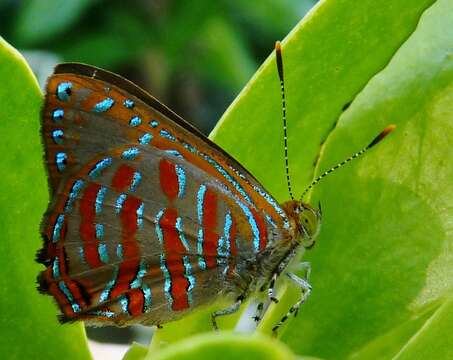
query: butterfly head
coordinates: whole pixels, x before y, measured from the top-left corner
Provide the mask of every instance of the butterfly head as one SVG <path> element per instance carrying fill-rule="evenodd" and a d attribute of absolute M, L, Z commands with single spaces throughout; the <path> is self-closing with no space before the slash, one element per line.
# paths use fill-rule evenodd
<path fill-rule="evenodd" d="M 321 224 L 322 215 L 320 206 L 318 210 L 303 202 L 298 202 L 295 211 L 297 215 L 296 221 L 301 240 L 302 245 L 307 249 L 313 247 L 320 230 Z"/>

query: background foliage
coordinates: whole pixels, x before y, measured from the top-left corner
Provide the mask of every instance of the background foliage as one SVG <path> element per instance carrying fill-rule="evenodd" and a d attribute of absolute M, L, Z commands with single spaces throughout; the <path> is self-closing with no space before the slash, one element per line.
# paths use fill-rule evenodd
<path fill-rule="evenodd" d="M 453 355 L 451 336 L 453 311 L 452 189 L 453 93 L 453 6 L 450 0 L 415 0 L 410 5 L 402 0 L 371 1 L 325 0 L 289 33 L 284 43 L 291 169 L 298 194 L 314 176 L 368 143 L 388 123 L 397 123 L 397 131 L 363 158 L 327 179 L 311 193 L 312 203 L 323 202 L 323 228 L 317 246 L 306 256 L 313 264 L 313 294 L 296 319 L 280 332 L 280 342 L 266 338 L 270 329 L 298 295 L 280 283 L 280 304 L 272 308 L 254 337 L 224 333 L 220 336 L 210 333 L 208 311 L 200 312 L 160 330 L 149 349 L 134 344 L 126 359 L 210 358 L 211 354 L 275 359 L 306 355 L 329 359 L 450 359 Z M 1 6 L 18 17 L 2 15 L 2 35 L 19 49 L 42 48 L 67 60 L 83 60 L 142 79 L 143 85 L 171 100 L 184 85 L 179 76 L 190 76 L 189 94 L 222 88 L 218 95 L 225 101 L 244 83 L 258 62 L 255 53 L 269 53 L 277 32 L 286 33 L 289 19 L 296 19 L 303 9 L 292 2 L 216 2 L 156 2 L 158 6 L 142 1 L 125 9 L 118 3 L 67 1 L 64 7 L 50 0 L 35 2 L 2 2 Z M 33 76 L 19 54 L 3 41 L 0 45 L 0 103 L 3 167 L 0 216 L 2 228 L 0 259 L 7 270 L 0 278 L 0 308 L 10 309 L 1 320 L 0 351 L 10 357 L 23 358 L 39 353 L 49 358 L 85 358 L 89 357 L 81 326 L 57 326 L 51 300 L 35 293 L 33 281 L 39 267 L 31 262 L 40 242 L 36 232 L 47 197 L 38 132 L 41 96 Z M 281 202 L 287 198 L 284 180 L 279 93 L 273 55 L 267 59 L 221 119 L 211 137 L 244 164 Z M 221 322 L 222 329 L 233 329 L 236 317 Z M 214 103 L 206 104 L 200 114 L 209 114 Z M 26 51 L 32 64 L 37 52 Z M 181 100 L 174 103 L 190 113 Z M 179 340 L 204 331 L 193 339 Z"/>

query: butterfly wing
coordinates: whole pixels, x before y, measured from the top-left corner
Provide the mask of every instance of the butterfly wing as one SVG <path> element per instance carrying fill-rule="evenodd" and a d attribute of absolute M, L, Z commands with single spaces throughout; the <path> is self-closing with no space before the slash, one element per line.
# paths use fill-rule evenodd
<path fill-rule="evenodd" d="M 219 293 L 245 289 L 250 282 L 245 268 L 247 259 L 252 259 L 278 239 L 287 238 L 291 228 L 285 212 L 244 168 L 217 146 L 151 96 L 121 77 L 86 65 L 69 63 L 58 66 L 48 82 L 43 117 L 42 133 L 51 190 L 53 197 L 43 221 L 42 230 L 45 244 L 37 259 L 48 267 L 40 276 L 40 289 L 54 296 L 61 309 L 64 320 L 83 319 L 95 324 L 162 323 L 178 317 L 186 311 L 215 298 Z"/>

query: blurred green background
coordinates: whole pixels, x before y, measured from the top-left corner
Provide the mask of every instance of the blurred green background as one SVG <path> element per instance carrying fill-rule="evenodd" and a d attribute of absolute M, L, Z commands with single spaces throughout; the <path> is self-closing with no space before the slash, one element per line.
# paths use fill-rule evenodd
<path fill-rule="evenodd" d="M 275 41 L 284 37 L 316 2 L 316 0 L 220 0 L 216 1 L 200 0 L 131 0 L 127 1 L 77 0 L 0 0 L 0 35 L 23 54 L 43 87 L 55 64 L 65 61 L 76 61 L 98 66 L 122 75 L 144 88 L 202 131 L 208 134 L 222 114 L 273 49 Z M 149 341 L 151 329 L 143 327 L 121 328 L 87 328 L 87 336 L 101 342 L 114 342 L 128 345 L 134 340 L 145 344 Z M 93 352 L 110 356 L 102 347 Z M 118 349 L 112 349 L 113 353 L 118 354 Z"/>
<path fill-rule="evenodd" d="M 42 0 L 36 1 L 0 0 L 0 34 L 11 44 L 23 53 L 42 85 L 56 63 L 64 61 L 78 61 L 101 67 L 125 76 L 150 92 L 204 132 L 208 133 L 234 98 L 273 49 L 275 40 L 282 39 L 314 4 L 316 0 L 214 0 L 131 0 L 127 1 L 75 0 Z"/>

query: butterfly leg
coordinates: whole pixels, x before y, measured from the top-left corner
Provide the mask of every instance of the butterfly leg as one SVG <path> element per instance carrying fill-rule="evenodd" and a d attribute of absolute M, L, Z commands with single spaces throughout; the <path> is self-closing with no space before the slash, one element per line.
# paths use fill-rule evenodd
<path fill-rule="evenodd" d="M 221 310 L 215 311 L 215 312 L 211 314 L 211 319 L 214 330 L 217 331 L 219 330 L 216 319 L 218 317 L 232 314 L 239 310 L 240 306 L 244 300 L 244 296 L 242 295 L 236 299 L 236 302 L 227 308 Z"/>
<path fill-rule="evenodd" d="M 292 273 L 285 273 L 289 278 L 300 287 L 301 291 L 301 296 L 299 300 L 290 308 L 286 315 L 284 315 L 277 325 L 273 327 L 272 331 L 276 335 L 278 330 L 281 326 L 289 317 L 292 313 L 296 317 L 298 313 L 300 307 L 306 300 L 310 296 L 312 289 L 311 285 L 308 283 L 308 279 L 311 272 L 311 268 L 309 263 L 305 262 L 301 264 L 301 269 L 305 270 L 305 274 L 303 278 L 301 278 L 296 275 Z"/>

